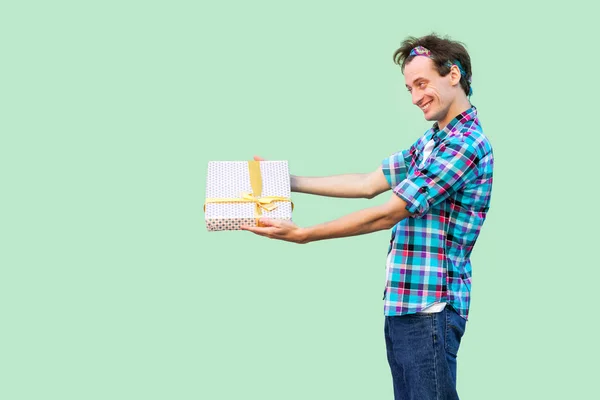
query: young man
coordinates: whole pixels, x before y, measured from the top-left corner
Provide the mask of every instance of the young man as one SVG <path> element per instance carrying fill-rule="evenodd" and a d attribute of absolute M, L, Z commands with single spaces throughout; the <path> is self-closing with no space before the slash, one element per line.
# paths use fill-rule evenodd
<path fill-rule="evenodd" d="M 408 37 L 394 55 L 394 61 L 401 66 L 413 103 L 421 109 L 426 120 L 436 123 L 408 149 L 398 152 L 383 160 L 382 165 L 373 173 L 318 177 L 291 177 L 292 191 L 326 196 L 371 198 L 392 188 L 393 192 L 389 201 L 382 205 L 361 210 L 330 222 L 306 228 L 298 227 L 293 222 L 261 219 L 262 227 L 242 227 L 247 230 L 266 237 L 300 243 L 365 234 L 384 229 L 392 229 L 392 239 L 388 250 L 387 280 L 384 296 L 386 348 L 393 381 L 395 399 L 457 399 L 456 384 L 456 356 L 465 328 L 470 303 L 471 275 L 470 255 L 489 208 L 492 183 L 493 157 L 491 146 L 481 129 L 476 108 L 470 104 L 471 86 L 471 66 L 469 54 L 461 43 L 434 35 L 418 38 Z"/>

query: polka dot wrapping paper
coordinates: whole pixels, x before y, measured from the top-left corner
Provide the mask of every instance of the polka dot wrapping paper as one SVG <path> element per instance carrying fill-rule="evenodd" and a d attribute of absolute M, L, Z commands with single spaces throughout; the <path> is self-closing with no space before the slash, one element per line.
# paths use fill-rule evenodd
<path fill-rule="evenodd" d="M 209 161 L 208 166 L 206 188 L 206 199 L 241 199 L 244 194 L 253 194 L 248 161 Z M 240 230 L 240 225 L 256 226 L 256 205 L 252 202 L 236 202 L 214 203 L 207 201 L 205 205 L 205 218 L 207 231 Z M 290 199 L 291 194 L 289 169 L 287 161 L 259 161 L 260 175 L 262 182 L 262 190 L 259 197 L 278 196 Z M 292 220 L 292 206 L 290 202 L 278 201 L 271 203 L 278 207 L 271 211 L 261 209 L 262 217 Z"/>

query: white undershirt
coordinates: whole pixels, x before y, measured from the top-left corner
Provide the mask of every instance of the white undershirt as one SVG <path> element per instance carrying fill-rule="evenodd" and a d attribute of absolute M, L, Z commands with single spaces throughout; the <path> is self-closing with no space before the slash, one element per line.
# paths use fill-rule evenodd
<path fill-rule="evenodd" d="M 421 163 L 420 162 L 419 168 L 423 168 L 425 162 L 431 153 L 433 149 L 435 146 L 435 142 L 432 137 L 432 139 L 425 145 L 423 152 Z"/>

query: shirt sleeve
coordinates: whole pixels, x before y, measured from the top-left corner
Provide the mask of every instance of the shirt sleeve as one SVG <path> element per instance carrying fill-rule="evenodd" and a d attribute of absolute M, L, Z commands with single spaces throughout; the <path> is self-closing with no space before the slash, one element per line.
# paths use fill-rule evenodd
<path fill-rule="evenodd" d="M 393 192 L 407 202 L 407 210 L 417 216 L 425 214 L 431 206 L 438 204 L 460 189 L 468 182 L 476 178 L 477 174 L 477 168 L 479 161 L 476 148 L 472 145 L 471 141 L 461 136 L 456 136 L 448 138 L 438 146 L 423 167 L 419 169 L 415 168 L 406 178 L 394 187 Z"/>
<path fill-rule="evenodd" d="M 396 187 L 401 182 L 407 178 L 407 165 L 410 165 L 410 154 L 408 150 L 403 150 L 397 152 L 386 158 L 382 162 L 382 168 L 385 178 L 392 189 Z"/>

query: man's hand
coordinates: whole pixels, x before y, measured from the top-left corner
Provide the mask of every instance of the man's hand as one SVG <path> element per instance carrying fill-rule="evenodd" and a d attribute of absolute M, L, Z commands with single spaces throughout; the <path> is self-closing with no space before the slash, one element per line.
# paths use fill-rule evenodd
<path fill-rule="evenodd" d="M 272 239 L 276 239 L 298 243 L 302 243 L 303 239 L 300 233 L 301 229 L 291 221 L 283 220 L 276 220 L 265 218 L 261 218 L 258 227 L 242 226 L 240 228 L 254 233 L 258 235 L 267 237 Z M 267 161 L 263 158 L 256 155 L 253 157 L 255 161 Z"/>
<path fill-rule="evenodd" d="M 287 220 L 280 220 L 264 218 L 261 218 L 258 227 L 242 226 L 240 228 L 254 233 L 258 235 L 268 237 L 268 238 L 282 240 L 297 243 L 305 243 L 306 237 L 302 228 L 299 227 L 292 222 Z"/>

